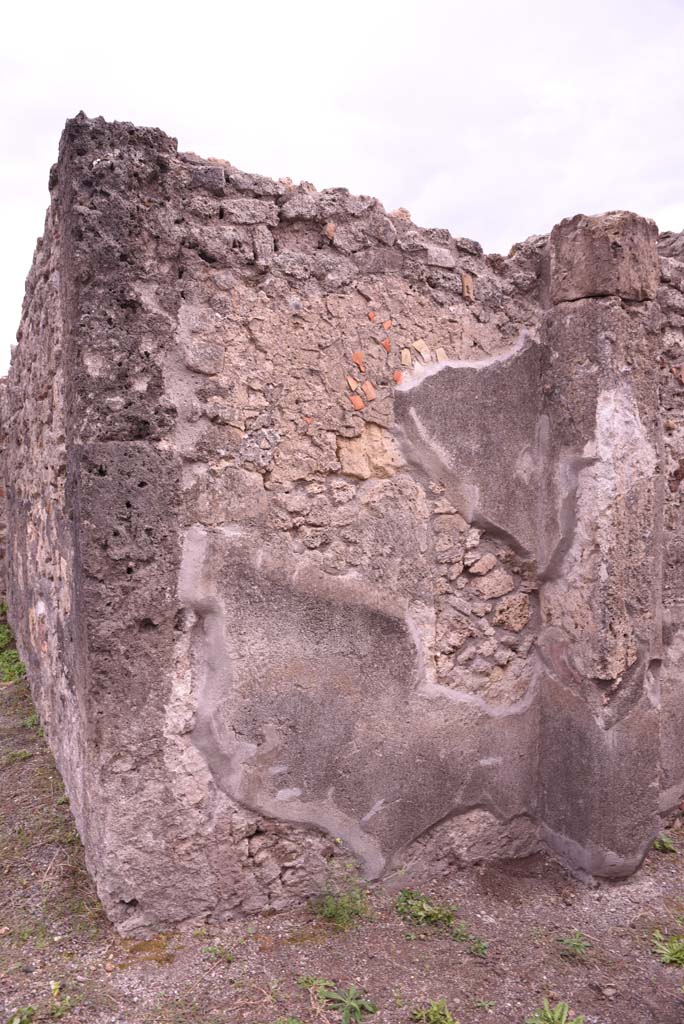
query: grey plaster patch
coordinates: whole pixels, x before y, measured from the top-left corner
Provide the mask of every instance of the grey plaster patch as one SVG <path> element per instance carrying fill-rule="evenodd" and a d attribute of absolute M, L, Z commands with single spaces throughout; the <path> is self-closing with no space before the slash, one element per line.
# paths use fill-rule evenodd
<path fill-rule="evenodd" d="M 453 691 L 424 681 L 421 659 L 405 621 L 406 608 L 355 579 L 330 581 L 312 572 L 304 576 L 257 549 L 254 537 L 235 528 L 215 532 L 193 527 L 186 534 L 179 597 L 196 615 L 194 655 L 199 684 L 193 741 L 205 757 L 215 780 L 232 798 L 262 814 L 317 827 L 342 840 L 356 853 L 370 878 L 381 874 L 392 857 L 415 837 L 467 803 L 474 775 L 488 769 L 506 772 L 505 757 L 474 765 L 447 737 L 461 721 L 447 710 L 460 696 Z M 460 698 L 493 722 L 507 717 L 530 716 L 532 687 L 529 696 L 506 713 L 464 693 Z M 444 776 L 444 785 L 426 791 L 425 780 L 409 767 L 417 761 L 434 762 L 433 770 Z M 274 615 L 279 623 L 278 637 L 268 633 Z M 403 705 L 401 723 L 392 709 Z"/>

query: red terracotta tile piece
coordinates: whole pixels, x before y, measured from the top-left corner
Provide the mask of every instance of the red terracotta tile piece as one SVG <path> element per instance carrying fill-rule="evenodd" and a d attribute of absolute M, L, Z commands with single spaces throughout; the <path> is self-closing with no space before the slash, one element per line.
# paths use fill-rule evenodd
<path fill-rule="evenodd" d="M 376 318 L 376 313 L 372 310 L 368 312 L 368 319 L 372 322 L 374 322 Z"/>
<path fill-rule="evenodd" d="M 461 275 L 463 299 L 470 302 L 475 300 L 474 283 L 473 276 L 467 273 L 462 273 Z"/>
<path fill-rule="evenodd" d="M 385 337 L 381 343 L 382 347 L 384 348 L 386 352 L 390 352 L 391 345 L 389 337 Z"/>
<path fill-rule="evenodd" d="M 364 353 L 360 351 L 356 351 L 352 353 L 352 362 L 360 368 L 361 372 L 365 372 L 364 359 Z"/>
<path fill-rule="evenodd" d="M 385 320 L 387 321 L 383 322 L 383 326 L 384 330 L 388 331 L 391 329 L 392 325 L 392 321 L 390 320 Z"/>
<path fill-rule="evenodd" d="M 396 385 L 401 383 L 403 375 L 401 370 L 398 369 L 393 372 L 393 379 Z"/>
<path fill-rule="evenodd" d="M 359 395 L 353 394 L 348 396 L 351 403 L 355 410 L 360 411 L 364 408 L 364 401 Z"/>

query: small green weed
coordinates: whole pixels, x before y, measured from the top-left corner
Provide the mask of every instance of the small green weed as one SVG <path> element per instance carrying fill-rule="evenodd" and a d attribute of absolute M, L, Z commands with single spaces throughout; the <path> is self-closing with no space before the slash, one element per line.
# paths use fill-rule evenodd
<path fill-rule="evenodd" d="M 591 944 L 581 931 L 575 929 L 570 935 L 558 938 L 557 942 L 561 948 L 560 955 L 565 959 L 573 960 L 574 959 L 579 960 L 583 959 Z"/>
<path fill-rule="evenodd" d="M 488 951 L 488 944 L 483 940 L 474 936 L 463 922 L 457 922 L 451 929 L 451 936 L 454 941 L 468 945 L 468 950 L 471 954 L 480 958 L 486 958 Z"/>
<path fill-rule="evenodd" d="M 35 711 L 22 720 L 22 727 L 35 731 L 39 737 L 43 737 L 44 733 L 43 729 L 41 725 L 39 716 Z"/>
<path fill-rule="evenodd" d="M 570 1016 L 571 1012 L 569 1006 L 566 1002 L 558 1002 L 555 1007 L 551 1007 L 546 997 L 543 1002 L 543 1007 L 535 1011 L 534 1015 L 526 1020 L 526 1024 L 584 1024 L 585 1019 L 583 1015 L 577 1016 Z"/>
<path fill-rule="evenodd" d="M 342 931 L 369 914 L 368 904 L 364 892 L 357 888 L 351 888 L 342 892 L 328 892 L 313 901 L 313 908 L 316 915 Z"/>
<path fill-rule="evenodd" d="M 32 752 L 24 749 L 20 750 L 10 751 L 6 756 L 3 763 L 3 767 L 7 767 L 27 760 L 32 757 Z"/>
<path fill-rule="evenodd" d="M 54 1002 L 49 1011 L 50 1018 L 55 1019 L 60 1019 L 73 1010 L 76 1005 L 70 997 L 66 996 Z"/>
<path fill-rule="evenodd" d="M 488 946 L 486 942 L 479 938 L 472 938 L 468 948 L 468 951 L 474 956 L 481 958 L 486 958 L 488 953 Z"/>
<path fill-rule="evenodd" d="M 297 983 L 300 987 L 307 989 L 322 1007 L 327 1007 L 341 1014 L 341 1024 L 360 1024 L 364 1016 L 375 1014 L 378 1008 L 374 1003 L 367 999 L 365 994 L 352 985 L 347 989 L 336 989 L 334 982 L 324 979 L 306 976 L 299 979 Z"/>
<path fill-rule="evenodd" d="M 667 937 L 659 930 L 655 930 L 652 936 L 652 952 L 659 957 L 661 963 L 667 965 L 684 966 L 684 936 L 677 936 Z"/>
<path fill-rule="evenodd" d="M 451 1014 L 445 1000 L 431 1001 L 428 1006 L 414 1009 L 411 1014 L 411 1020 L 420 1024 L 458 1024 Z"/>
<path fill-rule="evenodd" d="M 31 1024 L 34 1020 L 35 1014 L 35 1010 L 33 1006 L 27 1006 L 14 1012 L 10 1017 L 7 1024 Z"/>
<path fill-rule="evenodd" d="M 288 1017 L 286 1018 L 280 1018 L 273 1024 L 304 1024 L 300 1018 Z"/>
<path fill-rule="evenodd" d="M 454 926 L 455 909 L 447 907 L 433 901 L 419 892 L 408 889 L 402 889 L 395 902 L 395 909 L 404 922 L 412 922 L 418 925 L 426 925 L 444 927 L 450 927 Z"/>
<path fill-rule="evenodd" d="M 474 1004 L 474 1008 L 479 1009 L 483 1009 L 487 1010 L 492 1009 L 495 1005 L 495 1001 L 491 1000 L 479 999 Z"/>
<path fill-rule="evenodd" d="M 421 926 L 428 926 L 447 929 L 454 940 L 468 945 L 468 952 L 477 957 L 486 958 L 488 950 L 487 943 L 474 936 L 463 922 L 456 922 L 455 917 L 456 909 L 438 903 L 418 892 L 408 889 L 403 889 L 395 901 L 395 908 L 402 920 Z M 406 938 L 416 938 L 411 934 L 407 934 Z"/>
<path fill-rule="evenodd" d="M 12 633 L 8 625 L 4 624 L 0 624 L 0 651 L 3 651 L 12 646 L 13 646 L 14 640 Z"/>
<path fill-rule="evenodd" d="M 25 668 L 19 657 L 18 652 L 14 649 L 7 649 L 0 652 L 0 681 L 7 683 L 19 681 L 25 677 Z"/>
<path fill-rule="evenodd" d="M 202 951 L 209 959 L 215 962 L 221 962 L 226 964 L 230 964 L 234 962 L 234 956 L 227 948 L 221 945 L 211 945 L 203 948 Z"/>
<path fill-rule="evenodd" d="M 442 929 L 450 933 L 455 942 L 462 942 L 468 944 L 468 952 L 473 956 L 485 957 L 487 953 L 487 943 L 475 937 L 464 922 L 455 920 L 458 907 L 445 906 L 441 903 L 438 903 L 414 889 L 402 889 L 394 903 L 394 908 L 403 922 L 415 925 Z M 405 938 L 414 939 L 418 937 L 410 932 Z"/>
<path fill-rule="evenodd" d="M 323 998 L 324 1004 L 341 1014 L 341 1024 L 360 1024 L 364 1016 L 376 1014 L 378 1008 L 374 1003 L 366 998 L 365 994 L 352 985 L 347 989 L 336 990 L 336 989 L 326 991 Z"/>
<path fill-rule="evenodd" d="M 663 833 L 653 841 L 653 849 L 658 852 L 663 853 L 677 853 L 677 848 L 673 840 L 667 834 Z"/>
<path fill-rule="evenodd" d="M 324 979 L 311 976 L 302 976 L 297 981 L 297 986 L 311 992 L 315 997 L 320 999 L 323 991 L 329 989 L 334 988 L 334 982 Z"/>

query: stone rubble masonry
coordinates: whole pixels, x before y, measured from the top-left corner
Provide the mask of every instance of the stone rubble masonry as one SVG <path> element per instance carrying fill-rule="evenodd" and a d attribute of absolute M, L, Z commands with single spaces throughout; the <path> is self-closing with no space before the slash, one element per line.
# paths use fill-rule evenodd
<path fill-rule="evenodd" d="M 403 869 L 406 880 L 434 877 L 467 862 L 550 850 L 583 876 L 624 876 L 638 868 L 664 815 L 684 795 L 684 540 L 681 503 L 684 474 L 684 248 L 680 235 L 659 236 L 653 223 L 628 212 L 573 218 L 499 256 L 485 256 L 477 242 L 414 226 L 405 210 L 387 213 L 376 199 L 241 172 L 226 162 L 184 154 L 160 131 L 80 116 L 67 123 L 50 183 L 52 201 L 27 284 L 18 342 L 1 394 L 10 619 L 105 909 L 122 934 L 140 935 L 184 921 L 217 920 L 295 905 L 325 886 L 338 856 L 353 857 L 370 880 Z"/>

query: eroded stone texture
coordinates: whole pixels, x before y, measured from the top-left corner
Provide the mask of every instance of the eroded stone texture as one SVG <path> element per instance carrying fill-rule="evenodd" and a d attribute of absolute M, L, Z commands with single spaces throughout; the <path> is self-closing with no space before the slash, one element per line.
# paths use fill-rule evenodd
<path fill-rule="evenodd" d="M 679 484 L 684 475 L 682 263 L 671 239 L 659 271 L 653 224 L 628 213 L 575 219 L 500 256 L 484 257 L 477 243 L 414 226 L 404 210 L 388 215 L 375 199 L 242 173 L 225 162 L 180 153 L 162 132 L 79 117 L 68 123 L 52 178 L 52 205 L 29 279 L 19 342 L 3 401 L 8 498 L 11 617 L 104 906 L 123 932 L 140 933 L 178 921 L 283 908 L 322 888 L 336 853 L 353 854 L 371 879 L 398 868 L 418 877 L 471 860 L 526 854 L 546 843 L 572 867 L 590 874 L 624 874 L 636 868 L 657 827 L 658 810 L 673 806 L 684 790 L 680 735 L 681 618 Z"/>
<path fill-rule="evenodd" d="M 619 211 L 596 217 L 580 215 L 564 220 L 552 230 L 549 241 L 550 277 L 551 300 L 555 303 L 593 297 L 614 295 L 626 300 L 641 301 L 655 298 L 661 276 L 656 248 L 658 233 L 654 222 L 625 211 Z"/>

